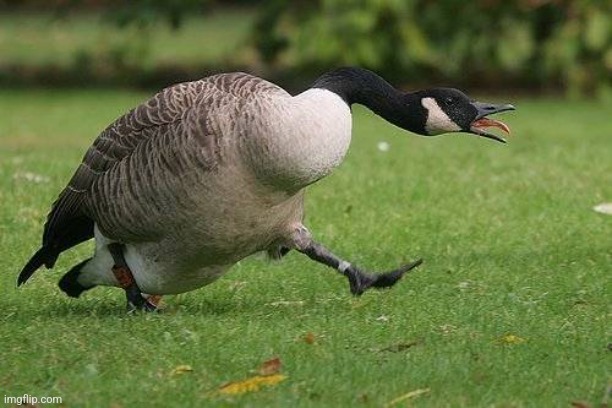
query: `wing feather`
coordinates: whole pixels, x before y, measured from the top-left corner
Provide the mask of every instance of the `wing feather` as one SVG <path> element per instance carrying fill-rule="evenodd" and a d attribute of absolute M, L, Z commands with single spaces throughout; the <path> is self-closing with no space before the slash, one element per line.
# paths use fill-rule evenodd
<path fill-rule="evenodd" d="M 43 246 L 51 245 L 56 241 L 66 239 L 61 235 L 65 225 L 75 218 L 80 218 L 84 215 L 83 206 L 90 188 L 97 179 L 136 151 L 138 146 L 158 133 L 150 130 L 179 121 L 192 105 L 184 99 L 192 102 L 201 92 L 207 88 L 207 80 L 202 80 L 189 83 L 176 85 L 165 89 L 118 119 L 103 131 L 88 150 L 77 170 L 54 204 L 46 222 L 43 235 Z"/>
<path fill-rule="evenodd" d="M 223 116 L 225 120 L 231 120 L 232 114 L 237 114 L 247 98 L 262 93 L 278 93 L 289 96 L 282 88 L 256 77 L 242 73 L 214 75 L 198 81 L 178 84 L 165 89 L 119 118 L 106 128 L 92 144 L 68 184 L 55 201 L 45 223 L 42 246 L 23 269 L 18 282 L 23 283 L 43 264 L 50 269 L 62 251 L 93 237 L 94 223 L 90 208 L 93 197 L 108 207 L 107 201 L 121 196 L 120 188 L 135 189 L 139 188 L 136 184 L 139 178 L 155 179 L 154 166 L 164 166 L 172 172 L 182 173 L 193 157 L 187 157 L 185 162 L 173 159 L 169 154 L 180 154 L 185 147 L 185 140 L 196 141 L 199 149 L 198 167 L 204 170 L 214 168 L 219 148 L 219 130 L 211 125 L 211 110 Z M 141 226 L 125 225 L 126 229 L 137 235 Z M 136 181 L 118 187 L 115 180 L 131 179 Z M 143 208 L 133 208 L 140 218 L 148 216 Z M 223 111 L 223 101 L 228 104 L 235 108 Z M 169 199 L 161 193 L 160 202 Z M 107 208 L 109 212 L 118 210 Z M 138 194 L 137 190 L 130 194 Z"/>

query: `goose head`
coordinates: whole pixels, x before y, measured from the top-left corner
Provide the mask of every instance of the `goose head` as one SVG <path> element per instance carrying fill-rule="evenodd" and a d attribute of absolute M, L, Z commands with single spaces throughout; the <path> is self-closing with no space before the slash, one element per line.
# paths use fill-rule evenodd
<path fill-rule="evenodd" d="M 325 73 L 315 81 L 312 88 L 322 88 L 333 92 L 340 96 L 349 106 L 356 103 L 365 106 L 391 123 L 408 131 L 422 135 L 431 136 L 449 133 L 464 132 L 487 138 L 504 143 L 504 138 L 490 132 L 487 128 L 496 127 L 507 133 L 510 131 L 509 127 L 500 121 L 488 117 L 494 114 L 515 109 L 513 105 L 484 103 L 475 101 L 459 90 L 451 88 L 433 88 L 415 92 L 405 92 L 394 87 L 372 71 L 353 67 L 344 67 Z"/>
<path fill-rule="evenodd" d="M 459 90 L 451 88 L 433 88 L 431 89 L 405 94 L 406 104 L 406 110 L 405 114 L 407 118 L 400 126 L 415 133 L 428 136 L 459 132 L 468 133 L 505 143 L 507 141 L 502 137 L 490 132 L 488 128 L 496 127 L 509 134 L 510 130 L 506 124 L 488 116 L 515 109 L 512 104 L 494 104 L 475 101 Z"/>

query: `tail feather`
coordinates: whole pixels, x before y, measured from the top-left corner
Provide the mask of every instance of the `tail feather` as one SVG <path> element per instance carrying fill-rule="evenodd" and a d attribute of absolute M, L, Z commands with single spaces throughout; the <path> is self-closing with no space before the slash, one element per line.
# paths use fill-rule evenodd
<path fill-rule="evenodd" d="M 60 253 L 72 247 L 93 237 L 94 235 L 94 223 L 90 218 L 83 216 L 79 216 L 64 222 L 61 227 L 61 230 L 49 230 L 45 229 L 45 236 L 42 247 L 35 253 L 22 270 L 17 281 L 18 287 L 24 283 L 43 265 L 49 268 L 53 267 Z"/>
<path fill-rule="evenodd" d="M 34 273 L 37 270 L 44 265 L 48 268 L 52 268 L 55 263 L 59 254 L 56 249 L 49 246 L 42 246 L 31 258 L 28 262 L 23 268 L 20 273 L 17 281 L 17 285 L 20 286 L 26 282 Z"/>
<path fill-rule="evenodd" d="M 88 258 L 71 268 L 71 270 L 64 275 L 60 280 L 58 284 L 61 290 L 71 297 L 77 298 L 85 291 L 94 287 L 92 286 L 88 287 L 84 286 L 78 282 L 78 277 L 80 276 L 82 268 L 93 258 Z"/>

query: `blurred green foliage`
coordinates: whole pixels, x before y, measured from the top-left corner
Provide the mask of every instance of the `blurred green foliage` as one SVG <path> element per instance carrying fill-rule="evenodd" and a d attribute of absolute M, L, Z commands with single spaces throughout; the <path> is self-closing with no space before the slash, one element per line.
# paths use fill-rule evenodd
<path fill-rule="evenodd" d="M 612 2 L 597 0 L 566 1 L 560 0 L 476 0 L 467 2 L 459 0 L 327 0 L 305 1 L 273 0 L 267 2 L 260 15 L 253 41 L 262 59 L 267 63 L 281 67 L 319 70 L 338 65 L 359 65 L 374 69 L 389 77 L 397 78 L 399 74 L 410 82 L 444 80 L 502 86 L 511 84 L 529 87 L 562 87 L 571 95 L 609 92 L 612 69 Z"/>
<path fill-rule="evenodd" d="M 116 24 L 120 28 L 124 28 L 130 26 L 136 26 L 140 29 L 147 29 L 155 25 L 159 22 L 167 23 L 173 29 L 178 29 L 183 19 L 191 13 L 202 12 L 210 1 L 204 0 L 132 0 L 128 1 L 122 1 L 112 7 L 107 7 L 106 14 L 107 19 L 112 23 Z M 84 1 L 82 0 L 71 0 L 74 1 Z"/>
<path fill-rule="evenodd" d="M 108 46 L 105 40 L 85 46 L 75 54 L 72 70 L 87 78 L 108 77 L 109 81 L 132 82 L 146 74 L 153 78 L 187 78 L 182 72 L 189 63 L 183 58 L 174 60 L 165 67 L 149 63 L 156 36 L 161 31 L 183 29 L 187 21 L 201 18 L 216 19 L 213 10 L 236 8 L 250 24 L 255 14 L 253 29 L 236 41 L 229 41 L 233 31 L 232 24 L 222 24 L 217 37 L 227 36 L 228 41 L 215 41 L 204 35 L 191 34 L 192 54 L 202 53 L 206 49 L 243 41 L 247 46 L 232 52 L 231 61 L 208 59 L 205 67 L 190 70 L 198 73 L 206 70 L 231 69 L 267 70 L 267 76 L 292 77 L 310 77 L 324 70 L 343 65 L 357 65 L 375 70 L 396 83 L 412 84 L 439 83 L 494 89 L 516 88 L 552 90 L 563 89 L 569 95 L 596 95 L 612 97 L 612 1 L 598 0 L 344 0 L 268 0 L 260 2 L 245 0 L 24 0 L 20 2 L 0 0 L 0 10 L 42 11 L 63 18 L 67 15 L 104 15 L 103 21 L 111 26 L 108 37 L 121 37 Z M 2 68 L 11 65 L 7 56 L 8 65 L 0 63 L 0 78 L 21 78 L 22 67 Z M 47 69 L 37 76 L 49 78 Z"/>

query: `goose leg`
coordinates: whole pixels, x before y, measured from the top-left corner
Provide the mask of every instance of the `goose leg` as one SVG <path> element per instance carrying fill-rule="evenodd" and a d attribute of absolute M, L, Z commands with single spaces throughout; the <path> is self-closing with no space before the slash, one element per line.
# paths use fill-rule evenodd
<path fill-rule="evenodd" d="M 422 264 L 422 258 L 390 271 L 378 274 L 370 274 L 360 269 L 335 255 L 322 245 L 313 240 L 311 234 L 304 226 L 300 226 L 295 231 L 293 238 L 293 242 L 297 250 L 312 259 L 318 262 L 335 269 L 348 278 L 351 293 L 357 296 L 361 295 L 364 291 L 370 288 L 385 288 L 393 286 L 405 273 Z"/>
<path fill-rule="evenodd" d="M 118 243 L 112 243 L 107 246 L 114 260 L 114 265 L 111 270 L 120 285 L 125 291 L 127 299 L 127 303 L 128 313 L 135 310 L 152 311 L 158 310 L 158 304 L 161 296 L 153 296 L 145 297 L 138 286 L 129 267 L 126 262 L 123 252 L 124 246 Z"/>

